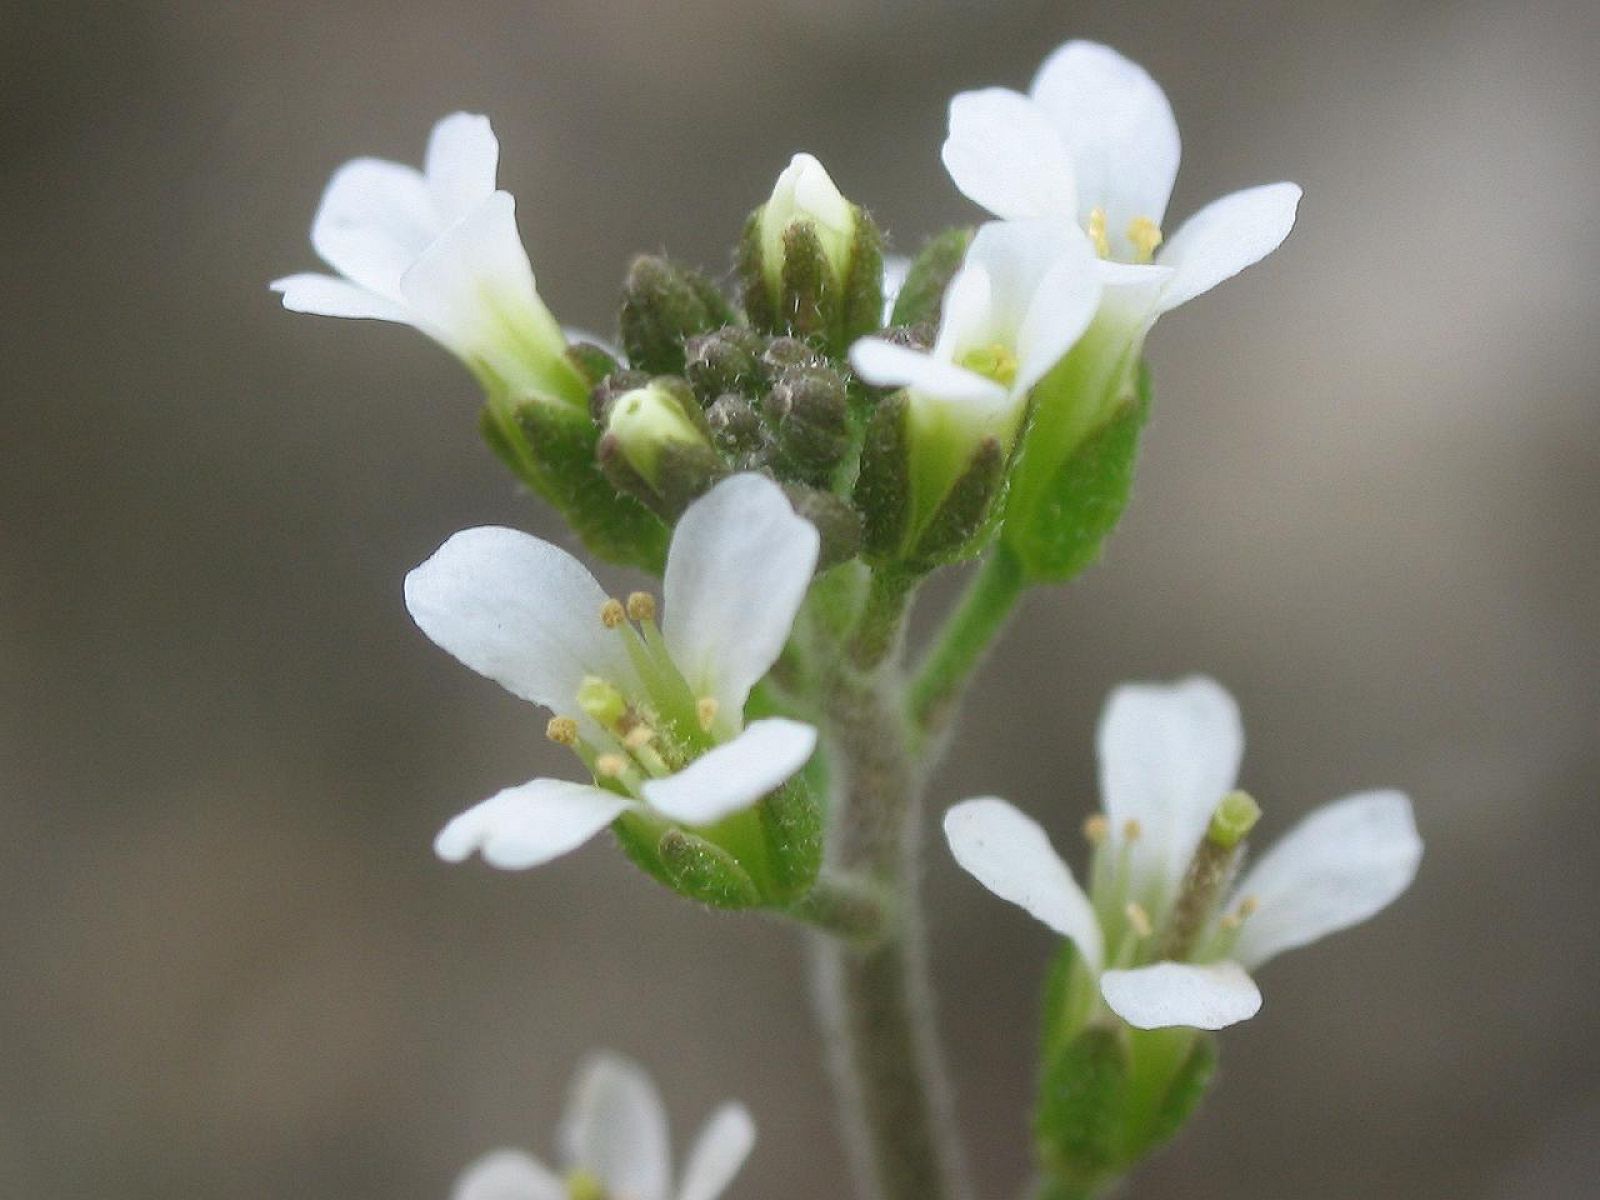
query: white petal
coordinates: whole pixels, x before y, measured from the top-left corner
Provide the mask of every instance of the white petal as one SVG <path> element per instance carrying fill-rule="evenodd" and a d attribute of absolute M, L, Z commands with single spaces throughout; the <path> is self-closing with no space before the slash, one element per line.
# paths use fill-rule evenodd
<path fill-rule="evenodd" d="M 1176 124 L 1164 91 L 1142 68 L 1111 49 L 1093 42 L 1071 41 L 1052 54 L 1037 72 L 1029 94 L 1045 111 L 1067 148 L 1076 171 L 1080 220 L 1086 222 L 1093 207 L 1105 208 L 1108 233 L 1121 257 L 1131 257 L 1124 233 L 1130 220 L 1142 216 L 1161 224 L 1179 165 L 1180 143 Z"/>
<path fill-rule="evenodd" d="M 958 94 L 952 99 L 949 112 L 949 131 L 940 156 L 956 187 L 972 201 L 997 216 L 1009 220 L 1043 217 L 1076 222 L 1077 202 L 1073 168 L 1064 144 L 1044 112 L 1030 98 L 1005 88 L 990 88 Z"/>
<path fill-rule="evenodd" d="M 912 261 L 907 255 L 889 254 L 883 257 L 882 287 L 884 302 L 880 320 L 885 326 L 889 323 L 899 295 L 908 277 Z"/>
<path fill-rule="evenodd" d="M 1243 750 L 1243 730 L 1237 706 L 1229 693 L 1212 679 L 1195 676 L 1171 685 L 1134 684 L 1119 686 L 1110 696 L 1097 730 L 1101 793 L 1115 838 L 1120 839 L 1128 821 L 1138 821 L 1140 833 L 1132 848 L 1133 896 L 1148 906 L 1161 907 L 1183 874 L 1217 803 L 1234 786 Z"/>
<path fill-rule="evenodd" d="M 688 825 L 708 825 L 749 806 L 789 779 L 808 761 L 816 746 L 817 734 L 813 726 L 783 718 L 765 718 L 752 723 L 734 739 L 707 752 L 673 776 L 645 781 L 641 790 L 648 806 L 673 820 Z"/>
<path fill-rule="evenodd" d="M 948 844 L 958 864 L 994 894 L 1018 906 L 1073 942 L 1092 970 L 1099 971 L 1103 958 L 1102 935 L 1091 903 L 1038 824 L 1005 801 L 993 796 L 959 802 L 946 813 L 943 824 Z"/>
<path fill-rule="evenodd" d="M 399 302 L 401 276 L 442 230 L 424 179 L 414 168 L 385 160 L 362 158 L 346 163 L 335 172 L 325 190 L 313 222 L 311 240 L 318 254 L 341 274 L 372 291 Z"/>
<path fill-rule="evenodd" d="M 467 215 L 440 235 L 404 275 L 400 291 L 426 330 L 464 359 L 488 363 L 507 383 L 524 386 L 536 386 L 544 359 L 561 356 L 567 346 L 561 330 L 537 294 L 533 272 L 517 231 L 513 197 L 504 191 L 493 193 Z"/>
<path fill-rule="evenodd" d="M 1137 969 L 1106 971 L 1101 978 L 1101 994 L 1110 1008 L 1131 1025 L 1143 1029 L 1183 1026 L 1209 1030 L 1221 1029 L 1254 1016 L 1261 1007 L 1261 996 L 1254 982 L 1238 964 L 1226 961 L 1202 965 L 1165 962 Z"/>
<path fill-rule="evenodd" d="M 588 1170 L 601 1180 L 610 1194 L 636 1200 L 667 1200 L 670 1175 L 670 1153 L 666 1113 L 656 1088 L 642 1068 L 618 1054 L 601 1053 L 588 1060 L 575 1080 L 561 1131 L 561 1141 L 571 1167 Z"/>
<path fill-rule="evenodd" d="M 731 1103 L 720 1107 L 709 1119 L 690 1152 L 676 1200 L 716 1200 L 735 1176 L 754 1146 L 756 1135 L 755 1125 L 749 1113 L 742 1105 Z"/>
<path fill-rule="evenodd" d="M 458 1179 L 451 1193 L 451 1200 L 566 1200 L 567 1191 L 562 1181 L 539 1162 L 526 1154 L 512 1150 L 499 1150 L 485 1156 L 468 1167 Z"/>
<path fill-rule="evenodd" d="M 1395 790 L 1357 794 L 1315 810 L 1276 844 L 1248 871 L 1236 890 L 1236 900 L 1252 895 L 1260 906 L 1242 927 L 1233 955 L 1252 970 L 1285 950 L 1294 949 L 1370 918 L 1403 893 L 1416 875 L 1423 848 L 1408 798 Z"/>
<path fill-rule="evenodd" d="M 1102 294 L 1102 279 L 1095 258 L 1086 238 L 1075 236 L 1038 283 L 1029 308 L 1017 336 L 1018 366 L 1014 388 L 1019 391 L 1029 390 L 1062 359 L 1083 334 L 1095 316 Z"/>
<path fill-rule="evenodd" d="M 505 870 L 521 870 L 544 864 L 581 846 L 635 804 L 627 798 L 594 786 L 550 779 L 538 779 L 500 792 L 451 820 L 435 839 L 434 850 L 441 859 L 459 863 L 478 850 L 489 865 Z"/>
<path fill-rule="evenodd" d="M 796 513 L 778 485 L 757 474 L 742 474 L 725 479 L 688 507 L 674 532 L 666 562 L 663 591 L 665 609 L 662 632 L 673 659 L 697 697 L 714 696 L 725 731 L 737 730 L 750 688 L 764 676 L 785 645 L 815 569 L 820 541 L 816 528 Z"/>
<path fill-rule="evenodd" d="M 999 404 L 1007 399 L 1006 389 L 994 381 L 918 350 L 867 336 L 857 340 L 850 349 L 850 361 L 857 374 L 863 379 L 878 386 L 891 387 L 909 387 L 933 397 L 954 401 L 983 401 Z"/>
<path fill-rule="evenodd" d="M 410 324 L 411 316 L 407 309 L 396 302 L 344 279 L 317 273 L 301 273 L 273 281 L 270 286 L 272 290 L 281 294 L 284 308 L 291 311 L 336 317 L 377 319 Z"/>
<path fill-rule="evenodd" d="M 1159 263 L 1175 269 L 1175 275 L 1162 296 L 1162 309 L 1168 311 L 1203 293 L 1267 256 L 1286 239 L 1295 222 L 1302 189 L 1291 183 L 1276 183 L 1243 190 L 1220 198 L 1194 214 L 1160 250 Z"/>
<path fill-rule="evenodd" d="M 405 600 L 413 619 L 429 638 L 470 668 L 498 682 L 519 697 L 572 716 L 578 685 L 590 674 L 610 680 L 626 692 L 638 684 L 620 632 L 605 630 L 600 614 L 607 597 L 588 570 L 567 552 L 525 533 L 500 527 L 480 527 L 456 533 L 405 579 Z"/>
<path fill-rule="evenodd" d="M 463 217 L 494 192 L 499 148 L 487 116 L 459 112 L 439 120 L 431 132 L 425 159 L 425 174 L 430 194 L 443 225 L 451 224 Z"/>

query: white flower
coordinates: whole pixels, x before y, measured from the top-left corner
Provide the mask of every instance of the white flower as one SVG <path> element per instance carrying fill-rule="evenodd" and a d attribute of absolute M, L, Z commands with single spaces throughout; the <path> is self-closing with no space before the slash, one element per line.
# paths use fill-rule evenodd
<path fill-rule="evenodd" d="M 312 247 L 339 275 L 300 273 L 272 282 L 288 310 L 332 316 L 379 319 L 411 325 L 452 351 L 490 387 L 545 394 L 582 404 L 585 388 L 563 357 L 566 337 L 537 294 L 533 272 L 516 228 L 513 196 L 495 187 L 499 145 L 485 116 L 457 112 L 436 123 L 428 142 L 424 170 L 381 159 L 358 157 L 336 170 L 324 192 L 312 226 Z"/>
<path fill-rule="evenodd" d="M 707 1121 L 692 1148 L 681 1179 L 673 1189 L 670 1146 L 666 1112 L 654 1084 L 640 1067 L 617 1054 L 603 1053 L 592 1057 L 580 1070 L 570 1094 L 560 1136 L 564 1173 L 559 1175 L 523 1151 L 501 1150 L 485 1156 L 462 1173 L 452 1192 L 452 1200 L 717 1200 L 737 1173 L 755 1143 L 755 1126 L 747 1110 L 737 1102 L 721 1105 Z"/>
<path fill-rule="evenodd" d="M 1248 973 L 1286 951 L 1368 919 L 1400 895 L 1415 876 L 1422 850 L 1409 802 L 1399 791 L 1375 791 L 1353 795 L 1316 810 L 1276 844 L 1227 892 L 1232 850 L 1220 850 L 1209 829 L 1225 798 L 1248 810 L 1245 828 L 1254 822 L 1255 805 L 1233 789 L 1244 738 L 1234 699 L 1216 682 L 1196 676 L 1173 685 L 1125 685 L 1112 693 L 1099 727 L 1100 786 L 1106 813 L 1085 826 L 1096 851 L 1087 895 L 1037 823 L 997 797 L 965 801 L 949 810 L 943 827 L 959 864 L 998 896 L 1023 908 L 1071 941 L 1109 1009 L 1139 1029 L 1178 1026 L 1216 1029 L 1250 1017 L 1260 1008 L 1260 994 Z M 1209 863 L 1220 869 L 1211 873 L 1191 869 Z"/>
<path fill-rule="evenodd" d="M 1109 301 L 1130 307 L 1146 322 L 1206 291 L 1271 253 L 1291 230 L 1302 190 L 1292 183 L 1276 183 L 1232 193 L 1202 208 L 1169 239 L 1161 232 L 1181 153 L 1178 131 L 1165 93 L 1143 69 L 1104 45 L 1075 40 L 1059 48 L 1041 66 L 1027 96 L 1001 87 L 962 93 L 952 100 L 942 158 L 957 188 L 981 207 L 1006 220 L 1048 219 L 1082 229 L 1103 261 Z"/>
<path fill-rule="evenodd" d="M 567 552 L 527 534 L 498 527 L 469 529 L 453 536 L 406 580 L 406 605 L 421 630 L 464 664 L 556 714 L 547 727 L 552 740 L 571 746 L 591 769 L 598 786 L 541 778 L 503 791 L 453 819 L 436 838 L 436 852 L 451 862 L 479 851 L 490 864 L 508 869 L 530 868 L 574 849 L 625 812 L 649 810 L 681 825 L 706 826 L 748 807 L 792 776 L 810 758 L 817 737 L 813 726 L 778 717 L 742 725 L 746 697 L 779 656 L 807 590 L 819 550 L 817 530 L 795 513 L 776 483 L 754 474 L 725 479 L 685 511 L 670 543 L 664 582 L 665 620 L 656 627 L 654 597 L 636 592 L 625 604 L 607 596 L 593 576 Z"/>
<path fill-rule="evenodd" d="M 850 361 L 859 376 L 872 384 L 908 388 L 913 436 L 920 457 L 933 460 L 927 487 L 939 493 L 923 498 L 922 507 L 937 501 L 965 464 L 975 444 L 989 435 L 1010 447 L 1025 409 L 1028 392 L 1072 347 L 1094 316 L 1102 289 L 1087 244 L 1054 221 L 990 222 L 980 229 L 946 291 L 935 345 L 927 352 L 873 337 L 860 338 L 851 348 Z M 946 447 L 942 456 L 930 448 Z"/>

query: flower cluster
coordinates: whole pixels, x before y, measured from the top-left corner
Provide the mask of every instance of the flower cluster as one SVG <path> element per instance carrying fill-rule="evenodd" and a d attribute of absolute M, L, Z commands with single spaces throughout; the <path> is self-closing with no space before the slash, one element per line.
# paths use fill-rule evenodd
<path fill-rule="evenodd" d="M 1071 41 L 1044 62 L 1027 93 L 992 87 L 955 96 L 941 157 L 957 189 L 995 219 L 937 234 L 909 261 L 886 255 L 882 230 L 810 154 L 796 154 L 738 236 L 733 286 L 657 255 L 635 257 L 624 278 L 614 341 L 566 332 L 540 298 L 509 193 L 498 189 L 499 145 L 485 117 L 455 113 L 432 130 L 423 169 L 359 158 L 334 173 L 312 223 L 312 245 L 336 274 L 296 274 L 273 283 L 289 310 L 408 323 L 459 357 L 483 387 L 482 436 L 515 477 L 556 509 L 595 556 L 661 576 L 660 588 L 611 593 L 566 549 L 507 527 L 458 532 L 406 578 L 405 603 L 423 633 L 467 666 L 548 712 L 547 738 L 574 753 L 582 776 L 513 785 L 448 821 L 434 843 L 440 858 L 521 870 L 551 861 L 608 829 L 639 868 L 677 893 L 720 908 L 761 909 L 821 927 L 837 948 L 819 977 L 849 1014 L 835 1029 L 868 1140 L 863 1177 L 883 1200 L 944 1200 L 936 1083 L 924 1083 L 930 1057 L 915 1009 L 914 831 L 905 829 L 965 680 L 1026 586 L 1070 580 L 1096 559 L 1126 504 L 1150 397 L 1142 349 L 1157 318 L 1270 254 L 1292 230 L 1301 190 L 1279 182 L 1226 195 L 1165 233 L 1181 143 L 1166 95 L 1142 69 L 1103 45 Z M 1089 1195 L 1176 1131 L 1206 1086 L 1215 1030 L 1253 1016 L 1262 1002 L 1250 973 L 1278 954 L 1370 917 L 1409 886 L 1422 852 L 1408 799 L 1396 791 L 1365 792 L 1316 811 L 1246 872 L 1244 848 L 1261 810 L 1236 784 L 1244 736 L 1233 699 L 1211 680 L 1118 688 L 1099 726 L 1102 811 L 1084 824 L 1093 851 L 1085 889 L 1031 818 L 994 796 L 958 803 L 943 820 L 954 859 L 989 889 L 1067 938 L 1046 1003 L 1035 1146 L 1049 1196 Z M 607 1055 L 581 1073 L 564 1133 L 565 1176 L 516 1151 L 493 1154 L 462 1177 L 456 1200 L 715 1200 L 752 1148 L 753 1125 L 738 1105 L 713 1115 L 674 1191 L 661 1101 L 639 1068 Z M 919 583 L 939 567 L 977 560 L 976 579 L 913 676 L 904 657 L 906 614 Z"/>

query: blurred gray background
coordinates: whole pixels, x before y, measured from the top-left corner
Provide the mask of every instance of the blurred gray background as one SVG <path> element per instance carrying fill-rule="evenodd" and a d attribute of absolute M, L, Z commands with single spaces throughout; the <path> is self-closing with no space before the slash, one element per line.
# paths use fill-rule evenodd
<path fill-rule="evenodd" d="M 475 388 L 451 359 L 408 330 L 283 314 L 265 282 L 315 264 L 305 234 L 327 173 L 358 152 L 418 161 L 432 120 L 458 107 L 491 113 L 543 293 L 567 322 L 605 328 L 628 255 L 657 248 L 713 269 L 791 151 L 808 149 L 910 249 L 937 227 L 975 219 L 937 163 L 947 96 L 980 83 L 1024 85 L 1047 50 L 1073 34 L 1105 39 L 1147 65 L 1170 91 L 1186 141 L 1174 218 L 1234 187 L 1288 177 L 1306 187 L 1299 229 L 1272 260 L 1163 322 L 1151 345 L 1158 400 L 1134 505 L 1105 562 L 1074 587 L 1033 597 L 979 686 L 934 806 L 992 789 L 1042 815 L 1066 848 L 1093 798 L 1092 721 L 1113 682 L 1207 669 L 1239 693 L 1251 739 L 1244 776 L 1277 833 L 1313 804 L 1365 786 L 1399 784 L 1415 794 L 1429 850 L 1415 890 L 1380 922 L 1270 967 L 1262 1017 L 1225 1035 L 1223 1077 L 1196 1125 L 1129 1193 L 1201 1199 L 1580 1196 L 1600 1173 L 1597 750 L 1597 535 L 1600 26 L 1593 4 L 1453 3 L 1318 5 L 782 2 L 105 4 L 10 2 L 0 12 L 0 1195 L 36 1197 L 431 1198 L 477 1153 L 504 1142 L 546 1152 L 569 1071 L 586 1047 L 612 1045 L 647 1062 L 667 1093 L 680 1146 L 716 1100 L 742 1096 L 761 1122 L 761 1145 L 731 1197 L 813 1200 L 845 1194 L 793 933 L 757 918 L 710 917 L 654 889 L 603 842 L 551 868 L 517 876 L 437 863 L 428 844 L 443 819 L 497 787 L 568 766 L 541 738 L 542 716 L 456 665 L 413 630 L 400 601 L 401 575 L 458 527 L 492 521 L 555 532 L 475 440 Z M 928 871 L 945 1028 L 984 1194 L 1010 1196 L 1025 1169 L 1032 1021 L 1049 935 L 982 892 L 935 850 Z"/>

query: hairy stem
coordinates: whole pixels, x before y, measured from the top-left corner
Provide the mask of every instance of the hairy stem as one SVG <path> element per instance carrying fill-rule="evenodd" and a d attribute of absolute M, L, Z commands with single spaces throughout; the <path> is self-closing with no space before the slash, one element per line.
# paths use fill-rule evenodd
<path fill-rule="evenodd" d="M 951 719 L 963 689 L 1010 615 L 1026 584 L 1021 567 L 1014 556 L 1001 542 L 979 569 L 958 605 L 941 630 L 935 644 L 922 661 L 910 689 L 910 710 L 913 721 L 922 733 L 939 733 Z"/>
<path fill-rule="evenodd" d="M 913 761 L 899 682 L 881 663 L 899 641 L 906 587 L 887 580 L 877 589 L 849 651 L 827 687 L 827 726 L 836 772 L 830 855 L 834 868 L 869 878 L 894 900 L 876 941 L 861 944 L 821 936 L 814 942 L 815 994 L 841 1102 L 843 1129 L 863 1200 L 954 1200 L 966 1194 L 949 1090 L 934 1025 L 924 929 L 917 897 L 920 844 L 920 778 Z"/>

